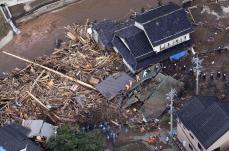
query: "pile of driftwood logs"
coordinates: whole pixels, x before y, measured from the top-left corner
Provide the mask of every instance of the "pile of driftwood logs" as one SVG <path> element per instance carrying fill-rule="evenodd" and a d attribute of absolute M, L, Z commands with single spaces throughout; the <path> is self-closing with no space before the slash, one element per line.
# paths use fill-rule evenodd
<path fill-rule="evenodd" d="M 37 58 L 33 61 L 28 60 L 12 54 L 5 52 L 5 54 L 24 61 L 28 63 L 27 67 L 21 70 L 17 69 L 12 72 L 8 77 L 0 81 L 0 124 L 11 121 L 21 122 L 22 119 L 48 119 L 57 124 L 67 122 L 84 122 L 93 123 L 108 119 L 111 120 L 124 120 L 128 116 L 126 112 L 120 111 L 115 103 L 109 102 L 100 94 L 95 90 L 94 86 L 106 77 L 122 70 L 123 66 L 120 58 L 117 54 L 100 49 L 90 38 L 86 33 L 88 26 L 86 25 L 74 25 L 66 27 L 67 32 L 66 35 L 69 40 L 61 43 L 61 47 L 57 49 L 49 56 Z"/>

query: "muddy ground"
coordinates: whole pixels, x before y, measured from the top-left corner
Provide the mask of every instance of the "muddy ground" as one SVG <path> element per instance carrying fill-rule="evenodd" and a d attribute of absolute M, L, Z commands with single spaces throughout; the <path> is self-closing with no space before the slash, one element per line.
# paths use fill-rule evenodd
<path fill-rule="evenodd" d="M 158 4 L 152 0 L 146 0 L 142 1 L 136 0 L 129 0 L 127 4 L 125 0 L 118 0 L 114 1 L 110 0 L 100 0 L 99 2 L 95 0 L 86 0 L 58 11 L 46 14 L 27 23 L 20 25 L 20 29 L 22 30 L 22 34 L 16 36 L 13 42 L 4 49 L 26 57 L 31 58 L 45 54 L 49 54 L 53 50 L 55 41 L 57 39 L 64 39 L 64 26 L 76 22 L 84 24 L 88 18 L 91 20 L 108 18 L 109 19 L 121 20 L 128 18 L 131 12 L 139 10 L 143 7 L 149 8 Z M 191 35 L 195 46 L 195 50 L 200 53 L 199 57 L 204 59 L 202 74 L 206 73 L 206 78 L 200 78 L 200 95 L 215 95 L 223 99 L 229 100 L 229 68 L 228 67 L 229 63 L 228 59 L 229 55 L 229 51 L 220 52 L 214 51 L 220 47 L 228 46 L 229 42 L 229 32 L 228 28 L 229 24 L 228 14 L 223 12 L 222 6 L 227 7 L 229 6 L 229 2 L 224 2 L 219 4 L 213 3 L 206 3 L 206 1 L 197 0 L 193 5 L 198 7 L 191 9 L 191 11 L 195 21 L 195 32 Z M 191 60 L 191 56 L 190 56 L 180 61 L 172 63 L 168 61 L 163 63 L 167 68 L 163 70 L 163 73 L 170 75 L 181 81 L 185 82 L 186 86 L 183 94 L 181 94 L 181 99 L 176 101 L 184 104 L 183 100 L 195 95 L 195 78 L 194 73 L 189 71 L 192 69 Z M 16 67 L 24 67 L 23 63 L 0 54 L 0 73 L 7 72 Z M 120 145 L 131 142 L 136 133 L 127 133 L 129 134 L 120 138 Z M 213 79 L 209 77 L 211 73 L 214 75 Z M 228 75 L 224 80 L 223 74 Z M 217 72 L 222 73 L 217 77 Z"/>
<path fill-rule="evenodd" d="M 85 24 L 86 20 L 88 19 L 92 21 L 96 20 L 107 19 L 111 19 L 120 20 L 128 18 L 133 11 L 140 11 L 143 7 L 147 9 L 151 7 L 157 6 L 157 1 L 153 0 L 129 0 L 128 3 L 124 0 L 115 0 L 117 1 L 109 0 L 83 0 L 74 4 L 64 8 L 41 16 L 31 21 L 18 25 L 22 32 L 20 35 L 15 36 L 14 40 L 10 44 L 3 49 L 28 58 L 31 58 L 46 54 L 48 54 L 53 51 L 54 46 L 56 39 L 64 39 L 64 27 L 70 24 L 75 23 L 80 23 Z M 11 58 L 1 54 L 0 57 L 0 73 L 7 72 L 11 70 L 16 67 L 23 67 L 25 64 L 22 62 Z M 178 3 L 181 1 L 179 0 L 172 0 Z"/>
<path fill-rule="evenodd" d="M 74 23 L 85 23 L 87 19 L 94 20 L 109 19 L 122 20 L 128 18 L 130 14 L 136 11 L 140 11 L 141 8 L 148 8 L 157 6 L 157 2 L 153 0 L 146 0 L 142 1 L 136 0 L 131 0 L 127 2 L 123 0 L 114 1 L 110 0 L 100 0 L 99 2 L 95 0 L 83 0 L 81 1 L 59 10 L 45 14 L 31 21 L 18 25 L 22 32 L 20 35 L 15 36 L 14 40 L 7 46 L 3 49 L 6 51 L 12 52 L 28 58 L 32 58 L 46 54 L 46 55 L 53 51 L 56 39 L 65 39 L 64 32 L 64 26 Z M 197 51 L 210 51 L 229 44 L 229 30 L 225 30 L 229 25 L 228 14 L 223 13 L 222 7 L 229 7 L 229 2 L 223 2 L 218 4 L 212 3 L 207 3 L 206 0 L 198 0 L 193 3 L 193 6 L 198 6 L 191 9 L 194 20 L 196 24 L 195 31 L 192 36 Z M 26 65 L 23 62 L 13 59 L 2 54 L 0 54 L 0 74 L 11 71 L 14 67 L 22 67 Z M 181 4 L 181 0 L 171 0 L 177 4 Z M 170 1 L 169 0 L 165 0 L 164 2 Z"/>

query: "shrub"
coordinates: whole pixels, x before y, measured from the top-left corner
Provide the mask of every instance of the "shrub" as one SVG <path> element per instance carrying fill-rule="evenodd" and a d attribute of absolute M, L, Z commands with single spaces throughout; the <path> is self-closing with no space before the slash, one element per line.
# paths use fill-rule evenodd
<path fill-rule="evenodd" d="M 65 125 L 57 130 L 57 134 L 56 138 L 51 138 L 48 143 L 48 147 L 50 150 L 57 151 L 103 151 L 104 139 L 104 138 L 99 130 L 94 130 L 90 132 L 84 133 L 80 132 L 78 127 L 71 127 L 67 125 Z"/>

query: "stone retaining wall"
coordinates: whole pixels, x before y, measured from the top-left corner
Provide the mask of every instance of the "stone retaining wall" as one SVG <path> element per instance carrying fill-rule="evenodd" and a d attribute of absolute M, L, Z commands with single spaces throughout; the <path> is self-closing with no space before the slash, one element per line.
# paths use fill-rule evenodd
<path fill-rule="evenodd" d="M 37 1 L 26 3 L 22 5 L 17 5 L 10 8 L 11 11 L 14 19 L 16 19 L 16 22 L 19 23 L 24 22 L 39 16 L 43 14 L 63 7 L 75 2 L 79 1 L 81 0 L 41 0 Z"/>

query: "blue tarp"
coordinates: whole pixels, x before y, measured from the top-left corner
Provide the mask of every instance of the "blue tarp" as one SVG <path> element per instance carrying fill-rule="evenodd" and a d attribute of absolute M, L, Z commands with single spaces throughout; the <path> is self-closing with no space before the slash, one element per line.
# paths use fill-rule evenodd
<path fill-rule="evenodd" d="M 185 51 L 183 51 L 172 56 L 170 56 L 170 60 L 172 61 L 176 61 L 182 59 L 180 58 L 186 57 L 189 53 L 187 50 Z"/>
<path fill-rule="evenodd" d="M 0 151 L 7 151 L 2 147 L 0 146 Z"/>

